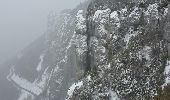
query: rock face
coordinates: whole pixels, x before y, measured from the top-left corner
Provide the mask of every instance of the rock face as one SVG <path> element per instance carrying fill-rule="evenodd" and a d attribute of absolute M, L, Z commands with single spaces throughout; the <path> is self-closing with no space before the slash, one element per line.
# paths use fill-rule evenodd
<path fill-rule="evenodd" d="M 140 1 L 122 0 L 93 0 L 89 5 L 87 11 L 86 23 L 87 31 L 86 30 L 87 41 L 86 42 L 88 47 L 87 52 L 87 75 L 82 79 L 84 84 L 80 88 L 75 90 L 75 95 L 78 95 L 79 100 L 113 100 L 117 99 L 126 100 L 151 100 L 157 94 L 159 89 L 164 82 L 164 70 L 168 56 L 168 37 L 164 38 L 165 33 L 169 35 L 168 30 L 170 28 L 164 29 L 170 25 L 166 22 L 169 16 L 168 11 L 168 6 L 161 7 L 161 1 L 151 0 Z M 113 93 L 117 95 L 113 99 Z M 75 97 L 73 94 L 73 98 Z"/>
<path fill-rule="evenodd" d="M 15 95 L 11 95 L 10 99 L 19 97 L 18 100 L 152 100 L 158 94 L 161 87 L 169 84 L 169 63 L 168 59 L 169 49 L 169 13 L 167 1 L 157 0 L 91 0 L 93 1 L 88 1 L 78 6 L 72 10 L 65 10 L 58 14 L 49 14 L 47 33 L 41 37 L 27 48 L 22 51 L 15 59 L 3 66 L 9 66 L 4 70 L 6 70 L 2 78 L 4 83 L 0 86 L 6 86 L 3 84 L 7 83 L 9 84 L 5 87 L 11 87 L 13 93 L 17 91 Z M 3 100 L 7 100 L 5 97 Z"/>

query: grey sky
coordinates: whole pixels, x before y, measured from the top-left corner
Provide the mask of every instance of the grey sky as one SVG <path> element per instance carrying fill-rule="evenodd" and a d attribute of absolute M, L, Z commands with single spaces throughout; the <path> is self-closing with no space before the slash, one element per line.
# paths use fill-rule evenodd
<path fill-rule="evenodd" d="M 54 11 L 58 12 L 66 8 L 73 8 L 78 4 L 85 0 L 0 0 L 0 63 L 1 63 L 17 53 L 19 51 L 30 43 L 43 33 L 46 29 L 47 15 L 48 15 L 50 11 Z"/>

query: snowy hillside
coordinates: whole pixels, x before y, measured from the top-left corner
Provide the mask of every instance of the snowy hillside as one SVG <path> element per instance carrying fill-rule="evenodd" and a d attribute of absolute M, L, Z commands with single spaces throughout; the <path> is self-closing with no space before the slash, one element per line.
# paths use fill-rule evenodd
<path fill-rule="evenodd" d="M 169 10 L 170 6 L 168 0 L 94 0 L 90 0 L 81 4 L 72 10 L 63 10 L 60 14 L 51 13 L 48 18 L 47 30 L 45 34 L 27 48 L 22 51 L 10 64 L 7 64 L 8 68 L 5 74 L 6 80 L 3 85 L 7 83 L 11 85 L 7 85 L 14 91 L 17 91 L 15 97 L 19 100 L 170 100 L 169 90 L 170 92 L 170 63 L 169 59 L 170 55 L 169 33 L 170 25 L 170 14 Z"/>

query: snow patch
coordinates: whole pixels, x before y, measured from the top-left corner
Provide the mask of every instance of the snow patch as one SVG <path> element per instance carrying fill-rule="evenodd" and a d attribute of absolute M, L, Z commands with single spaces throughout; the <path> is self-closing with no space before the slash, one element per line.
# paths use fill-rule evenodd
<path fill-rule="evenodd" d="M 95 22 L 99 22 L 103 23 L 107 22 L 106 19 L 108 19 L 109 16 L 111 11 L 110 9 L 105 9 L 107 10 L 97 10 L 94 15 L 93 18 L 93 19 Z"/>
<path fill-rule="evenodd" d="M 102 37 L 107 35 L 108 31 L 107 32 L 108 29 L 107 28 L 109 21 L 110 23 L 110 18 L 111 10 L 110 9 L 106 9 L 104 10 L 97 10 L 94 15 L 93 18 L 93 20 L 96 25 L 96 30 L 98 31 L 95 31 L 95 35 L 98 35 L 98 37 Z"/>
<path fill-rule="evenodd" d="M 83 16 L 83 10 L 79 10 L 76 17 L 77 18 L 76 25 L 76 29 L 84 31 L 86 31 L 86 23 L 85 22 L 86 20 Z"/>
<path fill-rule="evenodd" d="M 88 81 L 91 81 L 92 80 L 90 75 L 88 75 L 87 78 Z"/>
<path fill-rule="evenodd" d="M 156 4 L 149 4 L 149 5 L 146 12 L 145 11 L 145 16 L 147 16 L 147 20 L 149 24 L 149 19 L 158 19 L 159 17 L 159 12 L 157 8 L 158 8 L 158 4 L 154 3 Z"/>
<path fill-rule="evenodd" d="M 102 47 L 100 48 L 103 54 L 104 53 L 106 52 L 106 48 L 104 46 L 100 46 Z"/>
<path fill-rule="evenodd" d="M 81 82 L 75 83 L 69 88 L 69 89 L 67 93 L 69 97 L 65 100 L 70 100 L 68 99 L 72 98 L 74 91 L 76 88 L 80 88 L 83 84 L 83 81 L 79 81 Z"/>
<path fill-rule="evenodd" d="M 111 64 L 110 62 L 107 66 L 108 70 L 109 69 L 111 68 Z"/>
<path fill-rule="evenodd" d="M 165 79 L 165 83 L 162 85 L 162 89 L 163 88 L 169 84 L 170 82 L 170 61 L 167 61 L 167 63 L 164 70 Z"/>
<path fill-rule="evenodd" d="M 113 35 L 113 39 L 116 40 L 117 40 L 118 37 L 115 35 Z"/>
<path fill-rule="evenodd" d="M 127 15 L 127 11 L 128 12 L 126 7 L 122 9 L 121 8 L 120 15 L 121 20 L 125 20 Z"/>
<path fill-rule="evenodd" d="M 141 61 L 143 57 L 144 58 L 148 61 L 150 61 L 150 53 L 152 49 L 150 48 L 152 47 L 146 46 L 140 51 L 139 52 L 139 58 Z"/>
<path fill-rule="evenodd" d="M 44 58 L 44 54 L 40 55 L 40 61 L 36 69 L 38 72 L 41 71 L 42 67 L 42 63 Z"/>
<path fill-rule="evenodd" d="M 84 35 L 79 34 L 77 35 L 76 36 L 76 40 L 75 38 L 76 42 L 75 40 L 76 48 L 76 50 L 79 56 L 81 56 L 86 50 L 87 52 L 87 45 L 86 41 L 87 37 Z"/>
<path fill-rule="evenodd" d="M 129 18 L 133 19 L 130 21 L 135 22 L 137 20 L 139 20 L 140 16 L 140 11 L 138 7 L 135 7 L 133 11 L 130 13 Z"/>
<path fill-rule="evenodd" d="M 110 17 L 114 22 L 117 27 L 120 27 L 120 22 L 119 15 L 117 11 L 115 11 L 111 13 L 110 16 Z"/>
<path fill-rule="evenodd" d="M 111 13 L 110 16 L 111 19 L 115 19 L 115 21 L 119 21 L 119 16 L 117 11 L 115 11 Z"/>

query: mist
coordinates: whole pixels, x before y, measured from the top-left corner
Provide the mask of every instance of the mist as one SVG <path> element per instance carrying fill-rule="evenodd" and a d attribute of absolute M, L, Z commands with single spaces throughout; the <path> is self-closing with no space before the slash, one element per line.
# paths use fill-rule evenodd
<path fill-rule="evenodd" d="M 46 29 L 47 18 L 48 14 L 52 11 L 59 12 L 64 9 L 72 9 L 81 2 L 83 2 L 83 0 L 0 0 L 0 47 L 0 64 L 2 63 L 21 51 L 23 48 L 27 46 L 33 41 L 44 33 Z"/>

